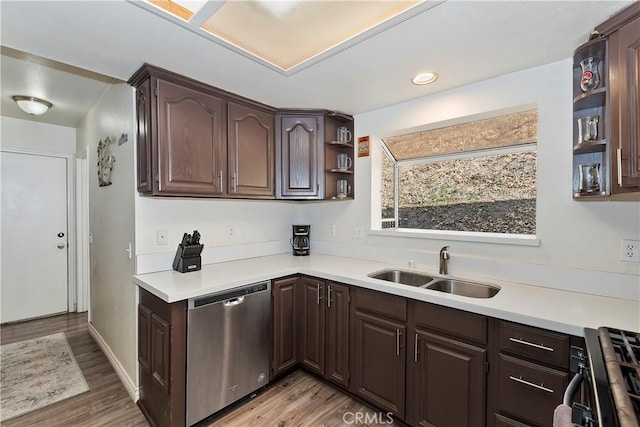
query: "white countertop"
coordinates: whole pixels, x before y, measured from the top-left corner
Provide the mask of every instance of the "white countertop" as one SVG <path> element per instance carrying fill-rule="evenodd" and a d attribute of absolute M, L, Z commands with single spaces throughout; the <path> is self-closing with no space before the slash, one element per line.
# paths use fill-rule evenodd
<path fill-rule="evenodd" d="M 469 298 L 370 278 L 367 274 L 386 268 L 406 268 L 395 265 L 358 259 L 316 254 L 297 258 L 289 254 L 275 255 L 204 265 L 199 272 L 179 273 L 172 270 L 133 276 L 134 283 L 169 303 L 218 292 L 261 281 L 299 273 L 375 290 L 525 324 L 579 336 L 583 336 L 583 328 L 606 326 L 640 332 L 640 302 L 519 284 L 497 281 L 490 282 L 501 288 L 497 295 L 488 299 Z M 414 271 L 439 276 L 432 271 L 415 269 Z M 470 277 L 456 276 L 462 279 L 475 280 Z"/>

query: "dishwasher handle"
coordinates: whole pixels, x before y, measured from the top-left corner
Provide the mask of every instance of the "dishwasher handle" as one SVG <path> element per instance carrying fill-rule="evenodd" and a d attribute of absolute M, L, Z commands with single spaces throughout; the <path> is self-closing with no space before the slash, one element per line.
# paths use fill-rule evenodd
<path fill-rule="evenodd" d="M 233 298 L 225 301 L 223 302 L 223 306 L 228 307 L 230 307 L 238 305 L 243 303 L 244 301 L 244 296 L 240 296 L 240 297 Z"/>

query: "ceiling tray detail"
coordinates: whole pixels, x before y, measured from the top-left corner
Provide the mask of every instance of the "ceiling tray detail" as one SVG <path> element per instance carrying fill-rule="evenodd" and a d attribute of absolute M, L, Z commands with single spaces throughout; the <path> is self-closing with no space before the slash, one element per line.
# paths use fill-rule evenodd
<path fill-rule="evenodd" d="M 240 54 L 262 65 L 286 75 L 291 75 L 336 54 L 431 8 L 446 0 L 407 0 L 391 1 L 369 0 L 229 0 L 225 1 L 209 0 L 128 0 L 129 2 Z"/>

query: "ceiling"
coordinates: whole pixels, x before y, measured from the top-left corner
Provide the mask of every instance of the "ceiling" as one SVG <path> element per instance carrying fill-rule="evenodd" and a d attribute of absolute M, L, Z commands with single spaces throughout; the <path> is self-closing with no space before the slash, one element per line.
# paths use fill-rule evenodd
<path fill-rule="evenodd" d="M 55 108 L 37 120 L 74 127 L 76 110 L 88 110 L 104 91 L 109 77 L 125 81 L 145 62 L 170 70 L 276 107 L 328 108 L 356 114 L 515 71 L 572 57 L 575 48 L 586 41 L 591 29 L 632 1 L 465 1 L 449 0 L 359 42 L 293 74 L 286 75 L 183 27 L 175 24 L 128 1 L 21 1 L 1 0 L 0 5 L 0 43 L 11 50 L 2 50 L 2 115 L 13 115 L 13 106 L 5 100 L 16 94 L 37 96 L 51 101 Z M 420 71 L 436 71 L 441 77 L 432 85 L 414 86 L 410 79 Z M 90 71 L 95 79 L 71 73 L 71 77 L 62 75 L 62 64 Z M 329 0 L 339 14 L 341 2 Z M 24 59 L 16 51 L 29 53 L 32 60 Z M 54 60 L 48 65 L 41 64 L 43 58 Z M 56 110 L 70 118 L 57 117 Z"/>

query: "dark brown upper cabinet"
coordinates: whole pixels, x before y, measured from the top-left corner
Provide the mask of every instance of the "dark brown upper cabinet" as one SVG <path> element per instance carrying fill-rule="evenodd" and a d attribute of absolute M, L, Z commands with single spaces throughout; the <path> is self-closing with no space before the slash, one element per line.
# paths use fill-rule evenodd
<path fill-rule="evenodd" d="M 276 113 L 276 167 L 277 173 L 276 198 L 287 199 L 321 199 L 328 200 L 353 199 L 355 190 L 354 185 L 355 164 L 353 134 L 353 117 L 345 114 L 323 110 L 284 110 Z M 337 135 L 340 127 L 346 128 L 351 138 L 347 141 L 339 141 Z M 347 168 L 338 168 L 337 159 L 341 153 L 349 159 Z M 337 189 L 338 181 L 346 181 L 346 192 L 339 195 Z"/>
<path fill-rule="evenodd" d="M 138 190 L 141 194 L 166 196 L 273 198 L 275 185 L 274 154 L 274 109 L 267 106 L 162 69 L 145 64 L 128 80 L 136 89 Z"/>
<path fill-rule="evenodd" d="M 157 80 L 158 128 L 158 192 L 169 194 L 204 195 L 221 195 L 224 191 L 223 182 L 226 160 L 226 136 L 224 122 L 225 101 L 219 98 L 161 80 Z"/>
<path fill-rule="evenodd" d="M 145 79 L 136 90 L 136 119 L 137 145 L 136 150 L 137 172 L 137 188 L 140 193 L 152 193 L 154 177 L 152 162 L 152 139 L 153 141 L 152 131 L 153 127 L 152 122 L 152 108 L 155 112 L 154 100 L 151 89 L 151 79 Z"/>
<path fill-rule="evenodd" d="M 574 199 L 597 199 L 612 196 L 618 200 L 638 200 L 640 190 L 640 4 L 636 2 L 596 27 L 596 37 L 576 49 L 574 56 L 573 81 L 574 93 L 573 189 Z M 588 87 L 582 81 L 584 74 L 581 64 L 599 64 L 591 70 L 599 77 L 599 83 Z"/>
<path fill-rule="evenodd" d="M 612 193 L 640 192 L 640 3 L 636 3 L 627 9 L 618 28 L 609 35 L 610 66 L 613 73 L 611 81 L 611 136 L 615 150 L 612 162 L 612 174 L 616 178 L 612 187 Z"/>
<path fill-rule="evenodd" d="M 288 198 L 297 199 L 319 199 L 323 197 L 323 183 L 320 179 L 320 171 L 323 167 L 324 159 L 321 142 L 323 135 L 321 131 L 322 115 L 282 114 L 278 113 L 276 117 L 276 137 L 277 141 L 276 154 L 276 168 L 279 179 L 276 185 L 276 197 L 284 199 Z"/>
<path fill-rule="evenodd" d="M 228 102 L 228 177 L 229 187 L 228 191 L 230 195 L 239 196 L 271 198 L 275 197 L 275 173 L 274 112 L 262 110 L 235 103 Z"/>

